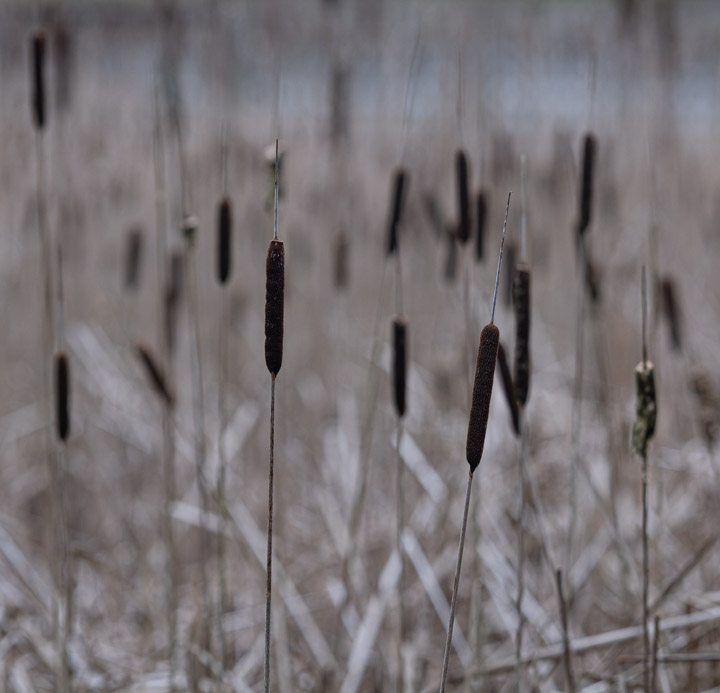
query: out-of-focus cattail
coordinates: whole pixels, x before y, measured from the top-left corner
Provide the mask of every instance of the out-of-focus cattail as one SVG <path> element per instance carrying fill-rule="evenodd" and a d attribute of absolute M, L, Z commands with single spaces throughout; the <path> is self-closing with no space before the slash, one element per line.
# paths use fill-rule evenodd
<path fill-rule="evenodd" d="M 450 227 L 446 230 L 447 246 L 447 252 L 444 269 L 444 277 L 447 282 L 450 283 L 454 282 L 457 274 L 458 240 L 457 237 L 457 232 L 455 228 Z"/>
<path fill-rule="evenodd" d="M 284 242 L 274 238 L 270 243 L 267 256 L 266 267 L 266 294 L 265 317 L 265 357 L 267 367 L 273 377 L 277 375 L 282 365 L 283 345 L 284 310 Z"/>
<path fill-rule="evenodd" d="M 510 411 L 513 430 L 516 435 L 520 436 L 520 425 L 518 401 L 516 399 L 510 368 L 507 359 L 505 350 L 501 341 L 498 346 L 498 350 L 497 361 L 500 372 L 503 389 Z"/>
<path fill-rule="evenodd" d="M 138 288 L 139 284 L 142 261 L 143 241 L 143 234 L 142 229 L 137 226 L 129 230 L 127 237 L 125 265 L 125 273 L 124 284 L 126 290 L 134 290 Z"/>
<path fill-rule="evenodd" d="M 521 262 L 516 266 L 513 287 L 513 301 L 516 318 L 516 331 L 514 369 L 514 384 L 515 398 L 520 405 L 524 406 L 528 400 L 530 377 L 530 358 L 529 341 L 530 337 L 531 285 L 531 274 L 530 267 L 525 263 Z"/>
<path fill-rule="evenodd" d="M 677 296 L 676 288 L 673 279 L 669 277 L 664 277 L 661 282 L 661 303 L 663 312 L 667 321 L 671 344 L 674 351 L 679 352 L 682 348 L 682 324 L 681 311 Z"/>
<path fill-rule="evenodd" d="M 455 158 L 456 180 L 457 192 L 458 214 L 458 229 L 457 234 L 459 242 L 464 245 L 469 240 L 471 233 L 469 190 L 469 177 L 467 157 L 463 150 L 457 150 Z"/>
<path fill-rule="evenodd" d="M 579 212 L 577 231 L 580 236 L 584 234 L 589 228 L 592 218 L 592 205 L 593 191 L 594 169 L 597 145 L 595 136 L 591 133 L 587 133 L 584 138 L 583 145 L 582 167 L 581 174 L 581 183 L 578 214 Z"/>
<path fill-rule="evenodd" d="M 484 239 L 487 214 L 487 196 L 484 190 L 480 190 L 477 194 L 476 199 L 476 221 L 475 250 L 475 256 L 477 261 L 481 261 L 484 256 Z"/>
<path fill-rule="evenodd" d="M 647 446 L 655 431 L 657 410 L 654 374 L 654 364 L 648 360 L 643 360 L 635 368 L 636 391 L 637 395 L 636 408 L 636 419 L 633 427 L 632 438 L 632 446 L 633 452 L 642 456 L 647 455 Z"/>
<path fill-rule="evenodd" d="M 37 129 L 44 129 L 46 120 L 45 66 L 46 44 L 46 37 L 43 31 L 38 31 L 33 34 L 31 41 L 32 85 L 32 107 L 34 123 Z"/>
<path fill-rule="evenodd" d="M 388 226 L 387 245 L 387 255 L 391 255 L 396 252 L 398 245 L 398 234 L 401 221 L 406 194 L 406 190 L 409 180 L 407 172 L 403 169 L 399 167 L 394 174 L 392 189 L 391 206 Z"/>
<path fill-rule="evenodd" d="M 230 276 L 232 265 L 232 209 L 230 199 L 224 196 L 219 205 L 217 215 L 217 280 L 221 285 L 225 285 L 228 281 Z"/>
<path fill-rule="evenodd" d="M 161 368 L 150 351 L 149 348 L 141 344 L 137 344 L 135 348 L 138 356 L 145 370 L 151 385 L 161 399 L 165 401 L 169 406 L 173 405 L 174 399 Z"/>
<path fill-rule="evenodd" d="M 336 238 L 335 249 L 333 281 L 335 289 L 339 291 L 346 289 L 349 281 L 349 268 L 348 264 L 349 258 L 349 240 L 344 232 L 340 232 Z"/>
<path fill-rule="evenodd" d="M 496 325 L 490 323 L 485 326 L 481 333 L 476 366 L 466 446 L 466 457 L 472 473 L 476 469 L 482 458 L 489 414 L 491 397 L 499 343 L 499 330 Z"/>
<path fill-rule="evenodd" d="M 444 229 L 443 215 L 438 202 L 434 195 L 430 192 L 425 192 L 422 197 L 423 207 L 426 213 L 437 238 L 442 238 Z"/>
<path fill-rule="evenodd" d="M 404 415 L 406 410 L 406 387 L 407 365 L 407 322 L 402 316 L 395 316 L 392 321 L 393 351 L 393 374 L 394 400 L 397 414 L 401 419 Z"/>
<path fill-rule="evenodd" d="M 593 304 L 599 304 L 601 297 L 601 286 L 600 273 L 596 265 L 586 252 L 585 255 L 585 272 L 584 272 L 586 287 L 591 300 Z"/>
<path fill-rule="evenodd" d="M 503 297 L 505 305 L 509 307 L 512 306 L 514 277 L 516 264 L 516 248 L 514 243 L 508 243 L 505 249 L 504 270 L 504 286 Z"/>
<path fill-rule="evenodd" d="M 56 396 L 56 427 L 58 439 L 64 442 L 69 437 L 71 421 L 70 412 L 70 378 L 68 357 L 65 353 L 61 352 L 55 355 L 55 374 Z"/>
<path fill-rule="evenodd" d="M 704 369 L 700 367 L 694 367 L 690 374 L 690 385 L 695 396 L 697 404 L 696 417 L 703 437 L 708 448 L 712 451 L 720 429 L 720 399 L 711 375 Z"/>
<path fill-rule="evenodd" d="M 182 254 L 178 251 L 174 251 L 170 259 L 170 267 L 169 276 L 165 290 L 164 313 L 166 343 L 170 352 L 174 352 L 176 326 L 178 310 L 182 296 L 183 276 L 183 259 Z"/>

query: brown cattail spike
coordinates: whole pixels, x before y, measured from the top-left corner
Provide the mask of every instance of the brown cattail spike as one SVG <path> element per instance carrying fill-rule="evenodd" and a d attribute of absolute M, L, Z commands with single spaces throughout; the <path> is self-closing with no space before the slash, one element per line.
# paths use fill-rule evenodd
<path fill-rule="evenodd" d="M 530 267 L 525 263 L 519 263 L 515 269 L 513 288 L 513 301 L 516 318 L 516 332 L 514 370 L 514 384 L 515 398 L 520 405 L 524 406 L 528 400 L 530 376 L 530 352 L 529 348 L 530 328 L 530 305 L 531 274 Z"/>
<path fill-rule="evenodd" d="M 485 192 L 482 190 L 478 192 L 476 200 L 476 225 L 475 248 L 475 256 L 477 261 L 483 260 L 484 254 L 484 238 L 487 213 L 487 198 Z"/>
<path fill-rule="evenodd" d="M 489 414 L 491 397 L 499 342 L 499 329 L 491 323 L 485 326 L 481 332 L 474 383 L 466 446 L 466 456 L 472 473 L 476 469 L 482 458 Z"/>
<path fill-rule="evenodd" d="M 463 150 L 457 150 L 455 159 L 458 211 L 458 239 L 461 244 L 465 244 L 469 240 L 471 231 L 468 171 L 468 165 L 467 158 Z"/>
<path fill-rule="evenodd" d="M 138 228 L 133 228 L 128 233 L 126 250 L 125 273 L 125 286 L 126 290 L 134 290 L 138 288 L 142 258 L 143 242 L 143 237 L 142 230 Z"/>
<path fill-rule="evenodd" d="M 230 276 L 232 264 L 232 246 L 231 242 L 232 226 L 232 211 L 230 199 L 224 196 L 219 205 L 217 216 L 217 228 L 218 232 L 217 243 L 217 280 L 221 285 L 225 285 L 228 281 Z"/>
<path fill-rule="evenodd" d="M 172 406 L 174 399 L 166 381 L 161 368 L 156 361 L 149 349 L 141 344 L 136 345 L 136 352 L 145 370 L 151 385 L 156 392 L 168 405 Z"/>
<path fill-rule="evenodd" d="M 632 446 L 633 452 L 644 457 L 647 453 L 648 444 L 653 435 L 655 430 L 657 410 L 654 374 L 654 364 L 650 361 L 642 361 L 635 367 L 636 390 L 637 394 L 636 411 L 636 419 L 633 427 L 632 438 Z"/>
<path fill-rule="evenodd" d="M 516 435 L 520 436 L 520 424 L 518 403 L 516 399 L 509 365 L 507 359 L 505 350 L 502 343 L 499 343 L 497 361 L 500 372 L 503 389 L 510 411 L 513 430 Z"/>
<path fill-rule="evenodd" d="M 271 241 L 268 251 L 266 266 L 266 295 L 265 318 L 265 356 L 267 368 L 273 376 L 277 375 L 282 365 L 283 345 L 284 299 L 284 245 L 282 241 L 275 239 Z"/>
<path fill-rule="evenodd" d="M 336 290 L 341 291 L 347 287 L 349 278 L 348 258 L 349 252 L 349 242 L 345 233 L 341 232 L 337 237 L 335 246 L 334 282 L 334 286 Z"/>
<path fill-rule="evenodd" d="M 396 252 L 398 245 L 398 239 L 399 227 L 401 222 L 404 203 L 408 181 L 408 173 L 402 168 L 396 171 L 393 179 L 392 204 L 389 220 L 387 242 L 387 254 L 391 255 Z"/>
<path fill-rule="evenodd" d="M 674 282 L 671 278 L 667 277 L 661 281 L 661 293 L 662 309 L 667 321 L 670 337 L 672 347 L 674 351 L 679 352 L 682 347 L 682 336 L 681 313 Z"/>
<path fill-rule="evenodd" d="M 31 48 L 32 70 L 32 108 L 35 127 L 43 130 L 46 120 L 45 68 L 45 56 L 46 38 L 44 32 L 39 31 L 32 35 Z"/>
<path fill-rule="evenodd" d="M 69 437 L 70 429 L 70 386 L 69 363 L 67 355 L 61 352 L 55 355 L 55 374 L 56 396 L 56 427 L 58 439 L 64 442 Z"/>
<path fill-rule="evenodd" d="M 394 351 L 393 364 L 393 373 L 394 399 L 396 411 L 399 418 L 404 416 L 406 409 L 406 387 L 407 365 L 407 322 L 400 316 L 396 316 L 392 321 L 393 351 Z"/>
<path fill-rule="evenodd" d="M 583 148 L 581 188 L 580 193 L 578 226 L 577 231 L 580 236 L 584 234 L 590 226 L 592 215 L 593 182 L 594 178 L 594 166 L 596 155 L 597 143 L 594 135 L 588 132 L 584 138 Z"/>

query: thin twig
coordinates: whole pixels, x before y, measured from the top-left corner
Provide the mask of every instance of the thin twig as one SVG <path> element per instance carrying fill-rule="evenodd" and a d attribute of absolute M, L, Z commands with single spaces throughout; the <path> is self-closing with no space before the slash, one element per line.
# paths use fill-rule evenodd
<path fill-rule="evenodd" d="M 524 417 L 524 408 L 520 408 L 520 432 L 521 439 L 519 461 L 520 505 L 518 535 L 518 554 L 517 575 L 518 589 L 516 605 L 518 620 L 516 635 L 516 690 L 520 693 L 522 686 L 522 643 L 525 620 L 522 605 L 524 593 L 525 565 L 525 515 L 526 511 L 525 482 L 526 427 Z"/>
<path fill-rule="evenodd" d="M 567 606 L 563 592 L 562 579 L 562 572 L 559 568 L 556 572 L 556 581 L 563 638 L 563 665 L 568 693 L 575 693 L 575 685 L 572 670 L 571 654 L 568 627 L 568 617 Z"/>
<path fill-rule="evenodd" d="M 275 407 L 275 393 L 276 377 L 273 373 L 271 377 L 271 407 L 270 430 L 270 457 L 268 483 L 268 522 L 266 568 L 266 593 L 265 626 L 264 671 L 264 693 L 269 693 L 270 687 L 270 660 L 271 638 L 271 608 L 272 586 L 272 554 L 273 522 L 273 493 L 274 471 Z"/>

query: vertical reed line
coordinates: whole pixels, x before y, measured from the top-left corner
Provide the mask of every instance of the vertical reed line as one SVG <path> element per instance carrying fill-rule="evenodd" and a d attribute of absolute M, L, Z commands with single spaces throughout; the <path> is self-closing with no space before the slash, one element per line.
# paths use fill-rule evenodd
<path fill-rule="evenodd" d="M 223 195 L 218 209 L 217 280 L 220 286 L 220 313 L 218 339 L 218 437 L 217 442 L 219 463 L 218 467 L 217 492 L 219 511 L 219 530 L 217 536 L 218 604 L 217 615 L 217 638 L 219 654 L 220 672 L 218 691 L 222 691 L 224 686 L 226 650 L 223 622 L 224 612 L 227 599 L 225 541 L 227 514 L 225 490 L 225 479 L 227 462 L 223 443 L 226 425 L 226 403 L 227 339 L 227 325 L 229 318 L 227 311 L 227 285 L 230 279 L 232 267 L 232 207 L 227 192 L 227 160 L 228 156 L 227 133 L 227 126 L 224 126 L 222 148 L 222 185 Z"/>
<path fill-rule="evenodd" d="M 270 682 L 272 572 L 273 506 L 275 421 L 275 394 L 276 378 L 282 364 L 284 320 L 284 243 L 278 239 L 278 151 L 279 143 L 277 138 L 275 144 L 274 218 L 274 234 L 268 250 L 266 265 L 265 345 L 265 353 L 266 365 L 271 375 L 270 452 L 268 483 L 268 518 L 266 572 L 265 646 L 264 651 L 264 692 L 269 693 Z"/>
<path fill-rule="evenodd" d="M 171 398 L 163 397 L 162 408 L 163 457 L 162 464 L 164 500 L 162 518 L 165 552 L 167 629 L 170 690 L 175 691 L 177 610 L 177 560 L 171 514 L 171 508 L 175 495 L 175 447 L 173 425 L 173 404 Z M 155 199 L 156 246 L 158 313 L 158 341 L 161 367 L 165 370 L 167 380 L 171 378 L 172 372 L 170 354 L 172 332 L 166 326 L 166 300 L 167 280 L 165 268 L 167 241 L 166 194 L 165 189 L 165 153 L 157 81 L 154 86 L 155 120 L 153 131 L 153 152 Z"/>
<path fill-rule="evenodd" d="M 654 367 L 647 357 L 647 298 L 645 266 L 643 264 L 641 280 L 642 318 L 642 359 L 635 369 L 636 389 L 637 393 L 636 418 L 633 428 L 632 444 L 633 452 L 641 457 L 642 493 L 642 546 L 643 568 L 643 641 L 644 647 L 643 670 L 644 692 L 650 693 L 650 641 L 648 621 L 650 617 L 649 600 L 648 509 L 647 493 L 648 477 L 648 444 L 654 433 L 657 413 L 654 373 Z"/>
<path fill-rule="evenodd" d="M 494 318 L 506 230 L 511 194 L 508 197 L 493 294 L 490 322 L 483 328 L 480 337 L 466 445 L 466 457 L 470 467 L 466 492 L 450 609 L 449 619 L 442 665 L 440 693 L 445 693 L 450 651 L 452 644 L 452 635 L 457 605 L 457 599 L 473 477 L 474 472 L 481 460 L 485 441 L 499 340 L 499 330 L 494 324 Z"/>
<path fill-rule="evenodd" d="M 562 570 L 556 569 L 556 586 L 558 595 L 559 607 L 561 621 L 563 644 L 563 666 L 568 693 L 575 693 L 576 688 L 573 675 L 570 644 L 569 637 L 567 604 L 564 595 L 562 577 Z"/>

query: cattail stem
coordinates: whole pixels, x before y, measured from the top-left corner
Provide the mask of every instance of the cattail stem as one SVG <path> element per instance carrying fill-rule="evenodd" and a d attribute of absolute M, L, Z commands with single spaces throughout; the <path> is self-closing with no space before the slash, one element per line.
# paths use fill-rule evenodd
<path fill-rule="evenodd" d="M 467 484 L 465 502 L 457 558 L 450 609 L 449 619 L 442 668 L 440 688 L 440 693 L 445 693 L 446 688 L 449 657 L 452 641 L 452 636 L 456 611 L 459 582 L 467 524 L 473 476 L 473 471 L 470 470 Z"/>
<path fill-rule="evenodd" d="M 398 415 L 396 431 L 396 499 L 397 506 L 396 527 L 396 550 L 400 559 L 401 573 L 398 582 L 398 618 L 399 626 L 398 633 L 397 662 L 398 672 L 396 689 L 399 693 L 403 693 L 403 649 L 406 628 L 404 603 L 405 583 L 405 558 L 402 546 L 402 536 L 404 529 L 404 500 L 403 477 L 403 462 L 401 454 L 401 444 L 403 432 L 403 418 Z"/>
<path fill-rule="evenodd" d="M 516 635 L 516 671 L 517 691 L 520 693 L 522 686 L 522 648 L 525 620 L 522 605 L 524 596 L 525 578 L 525 529 L 526 499 L 525 494 L 526 476 L 525 472 L 526 464 L 525 456 L 527 447 L 526 442 L 527 433 L 524 418 L 524 412 L 522 407 L 519 412 L 520 428 L 519 480 L 520 490 L 520 506 L 518 524 L 518 556 L 517 573 L 518 589 L 516 605 L 518 620 Z"/>
<path fill-rule="evenodd" d="M 650 686 L 650 693 L 656 693 L 657 689 L 658 660 L 660 627 L 660 617 L 655 615 L 654 624 L 653 641 Z"/>
<path fill-rule="evenodd" d="M 561 621 L 563 644 L 563 665 L 568 693 L 575 693 L 575 686 L 572 667 L 568 625 L 568 615 L 567 606 L 563 591 L 562 576 L 562 572 L 559 568 L 556 572 L 556 584 L 558 596 Z"/>
<path fill-rule="evenodd" d="M 270 428 L 270 456 L 268 482 L 268 519 L 267 542 L 266 571 L 266 597 L 265 620 L 264 667 L 264 693 L 269 693 L 270 685 L 271 624 L 272 576 L 272 551 L 273 529 L 273 500 L 274 478 L 274 454 L 275 432 L 275 402 L 276 374 L 271 375 L 271 405 Z"/>

